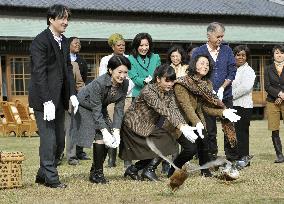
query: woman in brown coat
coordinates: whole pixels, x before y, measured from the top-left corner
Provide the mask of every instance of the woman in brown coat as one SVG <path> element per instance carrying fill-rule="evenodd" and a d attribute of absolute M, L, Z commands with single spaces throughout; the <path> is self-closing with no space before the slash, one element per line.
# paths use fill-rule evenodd
<path fill-rule="evenodd" d="M 161 159 L 153 159 L 158 156 L 153 152 L 151 150 L 146 143 L 146 137 L 150 137 L 155 144 L 164 155 L 169 155 L 175 152 L 175 139 L 169 134 L 164 134 L 164 130 L 157 128 L 156 125 L 160 118 L 160 117 L 164 117 L 176 128 L 180 129 L 184 134 L 184 138 L 194 141 L 198 136 L 193 131 L 191 127 L 187 125 L 176 104 L 172 88 L 176 79 L 176 75 L 174 69 L 169 65 L 165 64 L 157 67 L 154 73 L 154 81 L 146 85 L 141 91 L 140 95 L 136 98 L 125 114 L 121 130 L 121 138 L 120 157 L 124 160 L 140 160 L 126 169 L 124 176 L 129 176 L 135 180 L 139 180 L 138 170 L 143 170 L 141 175 L 142 179 L 146 178 L 152 181 L 158 180 L 155 171 L 156 168 L 161 161 Z"/>
<path fill-rule="evenodd" d="M 195 142 L 195 143 L 184 139 L 183 137 L 179 137 L 177 141 L 181 145 L 183 150 L 181 152 L 174 161 L 175 165 L 180 168 L 195 155 L 198 150 L 199 164 L 202 165 L 209 161 L 208 154 L 207 137 L 205 129 L 205 120 L 203 114 L 203 110 L 210 115 L 228 118 L 231 122 L 235 122 L 241 118 L 235 114 L 233 109 L 226 109 L 225 105 L 220 101 L 216 95 L 212 94 L 213 89 L 212 84 L 209 80 L 212 69 L 212 64 L 209 57 L 205 55 L 199 55 L 192 60 L 189 66 L 188 75 L 177 79 L 174 86 L 174 90 L 179 108 L 180 111 L 188 124 L 196 127 L 196 132 L 199 136 Z M 201 171 L 201 174 L 205 176 L 211 176 L 210 170 L 206 169 Z M 174 173 L 174 167 L 171 167 L 168 173 L 168 178 Z M 223 121 L 223 125 L 233 127 L 232 123 L 230 123 Z M 233 143 L 232 139 L 236 138 L 231 138 L 232 144 Z"/>

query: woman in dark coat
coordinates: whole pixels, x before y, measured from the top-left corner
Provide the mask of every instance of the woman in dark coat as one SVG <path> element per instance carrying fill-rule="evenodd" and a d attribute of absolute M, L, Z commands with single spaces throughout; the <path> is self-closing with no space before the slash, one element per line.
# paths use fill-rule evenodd
<path fill-rule="evenodd" d="M 267 93 L 267 97 L 266 99 L 267 103 L 266 108 L 267 108 L 268 124 L 268 130 L 272 131 L 272 140 L 273 144 L 276 154 L 276 158 L 275 163 L 284 163 L 284 157 L 282 151 L 282 146 L 281 141 L 279 133 L 281 113 L 284 117 L 284 102 L 283 104 L 284 96 L 284 69 L 283 71 L 284 65 L 284 45 L 275 45 L 272 51 L 274 63 L 266 67 L 264 71 L 264 83 L 265 89 Z"/>
<path fill-rule="evenodd" d="M 74 127 L 72 129 L 77 145 L 84 147 L 91 147 L 93 144 L 93 162 L 90 173 L 90 181 L 94 183 L 106 183 L 107 181 L 104 176 L 103 171 L 103 165 L 107 151 L 106 148 L 115 148 L 119 146 L 120 140 L 120 130 L 122 119 L 124 112 L 125 99 L 127 94 L 128 86 L 128 80 L 126 79 L 128 72 L 131 68 L 131 65 L 129 61 L 126 57 L 117 55 L 109 59 L 108 66 L 108 72 L 94 80 L 89 84 L 81 89 L 77 96 L 80 104 L 78 114 L 75 115 Z M 107 107 L 110 103 L 115 103 L 114 110 L 113 119 L 112 123 L 108 114 Z"/>
<path fill-rule="evenodd" d="M 209 115 L 222 117 L 223 116 L 234 122 L 239 119 L 232 109 L 227 109 L 221 100 L 219 100 L 217 96 L 213 94 L 213 86 L 209 79 L 212 71 L 212 64 L 209 57 L 205 55 L 199 55 L 190 61 L 188 72 L 186 76 L 181 77 L 176 80 L 174 87 L 174 93 L 175 93 L 179 109 L 188 124 L 196 127 L 196 132 L 200 137 L 194 142 L 189 141 L 184 138 L 181 135 L 177 141 L 183 149 L 174 161 L 175 165 L 180 168 L 198 152 L 199 160 L 199 164 L 202 165 L 209 162 L 207 138 L 207 134 L 204 128 L 205 126 L 205 120 L 203 114 L 203 110 Z M 202 175 L 206 176 L 211 176 L 211 172 L 207 169 L 201 170 Z M 173 174 L 175 169 L 171 167 L 168 173 L 168 178 Z M 232 129 L 234 124 L 230 123 Z M 221 119 L 224 125 L 224 119 Z M 236 137 L 234 133 L 234 140 Z"/>
<path fill-rule="evenodd" d="M 143 170 L 141 175 L 142 179 L 146 178 L 152 181 L 158 180 L 155 170 L 161 160 L 158 162 L 152 159 L 158 156 L 153 152 L 152 152 L 146 143 L 146 137 L 150 137 L 154 143 L 163 154 L 164 155 L 169 155 L 175 152 L 175 138 L 169 134 L 165 134 L 164 130 L 157 128 L 156 125 L 160 118 L 163 117 L 167 119 L 175 128 L 179 129 L 184 133 L 186 138 L 193 141 L 198 137 L 193 131 L 191 127 L 187 125 L 184 119 L 180 113 L 176 104 L 174 95 L 172 89 L 176 75 L 174 69 L 169 65 L 160 65 L 155 71 L 153 81 L 142 89 L 140 94 L 133 102 L 125 114 L 121 130 L 122 141 L 120 151 L 120 157 L 125 160 L 139 160 L 139 161 L 127 168 L 125 172 L 124 176 L 129 176 L 135 180 L 139 180 L 138 170 Z"/>

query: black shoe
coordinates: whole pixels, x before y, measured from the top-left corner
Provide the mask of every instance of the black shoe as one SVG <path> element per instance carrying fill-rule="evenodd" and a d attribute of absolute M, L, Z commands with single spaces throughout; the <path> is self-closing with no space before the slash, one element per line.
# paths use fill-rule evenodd
<path fill-rule="evenodd" d="M 132 180 L 141 180 L 140 175 L 139 177 L 138 172 L 139 170 L 134 166 L 136 165 L 132 165 L 130 166 L 126 169 L 126 170 L 124 174 L 124 178 L 125 177 L 129 176 Z"/>
<path fill-rule="evenodd" d="M 209 169 L 202 169 L 201 171 L 201 175 L 205 177 L 212 177 L 213 176 Z"/>
<path fill-rule="evenodd" d="M 151 169 L 144 169 L 141 174 L 141 178 L 142 180 L 147 179 L 151 181 L 160 181 L 160 180 L 157 176 L 155 172 L 155 170 Z"/>
<path fill-rule="evenodd" d="M 162 168 L 161 173 L 164 174 L 168 174 L 169 168 L 170 170 L 170 165 L 167 161 L 163 161 L 162 164 Z"/>
<path fill-rule="evenodd" d="M 102 184 L 106 184 L 108 182 L 105 178 L 103 172 L 103 170 L 101 169 L 97 170 L 96 170 L 90 173 L 90 175 L 89 180 L 93 183 L 97 183 L 97 184 L 101 183 Z"/>
<path fill-rule="evenodd" d="M 145 178 L 151 181 L 160 181 L 160 178 L 159 180 L 155 172 L 155 171 L 158 165 L 161 163 L 162 159 L 159 157 L 152 159 L 148 165 L 144 168 L 141 174 L 141 177 L 143 181 Z"/>
<path fill-rule="evenodd" d="M 67 185 L 59 182 L 60 183 L 51 184 L 45 183 L 46 188 L 47 187 L 54 188 L 62 188 L 63 189 L 67 187 Z"/>
<path fill-rule="evenodd" d="M 170 178 L 173 174 L 175 172 L 175 168 L 171 166 L 168 172 L 167 177 Z"/>
<path fill-rule="evenodd" d="M 79 164 L 79 160 L 75 159 L 69 159 L 68 162 L 69 165 L 73 165 L 74 166 Z"/>
<path fill-rule="evenodd" d="M 36 176 L 35 183 L 39 184 L 43 184 L 41 185 L 45 184 L 45 179 L 38 176 Z"/>
<path fill-rule="evenodd" d="M 77 158 L 80 160 L 91 160 L 91 158 L 90 158 L 85 154 L 79 154 L 81 155 L 77 155 Z"/>

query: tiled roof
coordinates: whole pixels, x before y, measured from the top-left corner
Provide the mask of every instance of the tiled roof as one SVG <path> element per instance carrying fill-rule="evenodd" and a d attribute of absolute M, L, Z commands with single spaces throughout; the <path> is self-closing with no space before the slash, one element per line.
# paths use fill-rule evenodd
<path fill-rule="evenodd" d="M 154 13 L 177 14 L 191 14 L 214 15 L 230 15 L 253 16 L 276 17 L 284 18 L 284 0 L 139 0 L 141 1 L 133 0 L 63 0 L 59 2 L 73 9 L 79 10 L 102 11 L 131 12 Z M 45 8 L 55 3 L 60 3 L 56 0 L 0 0 L 0 6 L 24 7 Z"/>
<path fill-rule="evenodd" d="M 207 39 L 206 34 L 207 23 L 185 23 L 181 24 L 173 23 L 164 23 L 156 22 L 148 23 L 142 22 L 138 23 L 129 21 L 121 20 L 112 21 L 90 20 L 87 21 L 83 19 L 74 20 L 70 20 L 67 30 L 64 34 L 66 37 L 77 36 L 82 40 L 88 41 L 97 40 L 101 40 L 106 41 L 109 36 L 113 33 L 119 32 L 128 40 L 132 40 L 137 33 L 142 32 L 149 32 L 151 35 L 154 41 L 179 42 L 206 42 Z M 226 24 L 226 31 L 225 40 L 230 43 L 264 43 L 262 44 L 271 43 L 284 43 L 284 27 L 276 25 L 244 25 Z M 0 40 L 5 39 L 10 39 L 31 40 L 42 30 L 46 28 L 46 18 L 30 17 L 19 17 L 15 18 L 5 17 L 0 17 Z M 126 29 L 120 29 L 122 28 L 128 28 Z"/>

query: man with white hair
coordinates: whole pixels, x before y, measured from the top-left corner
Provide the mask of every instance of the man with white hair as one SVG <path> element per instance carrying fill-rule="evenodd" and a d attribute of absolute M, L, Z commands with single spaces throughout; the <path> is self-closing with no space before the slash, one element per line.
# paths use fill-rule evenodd
<path fill-rule="evenodd" d="M 204 54 L 209 56 L 214 63 L 214 65 L 210 79 L 213 84 L 213 88 L 217 95 L 219 99 L 223 101 L 227 108 L 233 108 L 232 98 L 233 100 L 232 91 L 232 87 L 231 82 L 235 79 L 236 70 L 235 59 L 231 48 L 227 45 L 223 43 L 222 44 L 225 32 L 225 28 L 224 25 L 218 22 L 213 22 L 208 25 L 207 30 L 207 43 L 197 48 L 193 51 L 192 58 L 194 58 L 198 55 Z M 216 117 L 205 115 L 206 123 L 208 134 L 208 143 L 209 153 L 212 161 L 216 158 L 218 151 L 217 141 L 216 137 L 217 131 L 216 121 Z M 228 137 L 224 137 L 224 147 L 226 156 L 228 160 L 237 160 L 237 151 L 236 147 L 232 148 L 227 138 Z"/>

